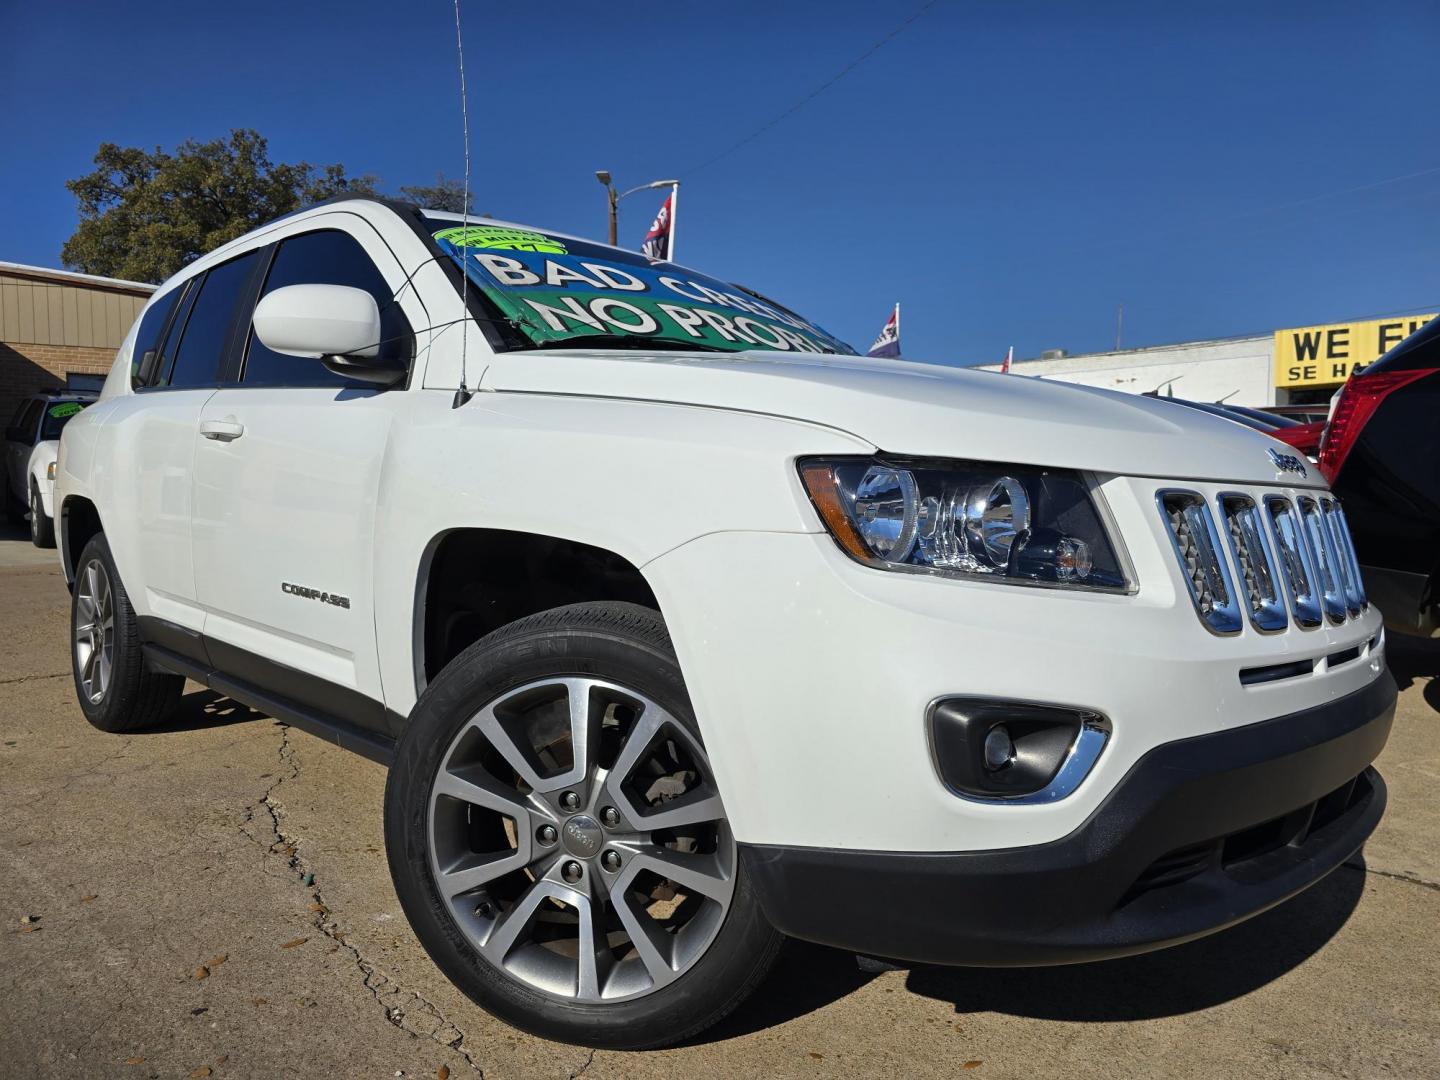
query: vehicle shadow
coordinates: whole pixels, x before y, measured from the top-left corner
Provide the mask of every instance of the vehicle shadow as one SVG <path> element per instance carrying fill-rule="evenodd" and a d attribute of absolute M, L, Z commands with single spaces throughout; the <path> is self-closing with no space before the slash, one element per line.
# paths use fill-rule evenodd
<path fill-rule="evenodd" d="M 1364 891 L 1364 860 L 1357 857 L 1305 892 L 1274 909 L 1226 931 L 1181 946 L 1129 958 L 1066 967 L 993 970 L 918 968 L 911 972 L 906 987 L 914 993 L 951 1002 L 958 1013 L 996 1012 L 1029 1018 L 1078 1022 L 1121 1022 L 1183 1015 L 1240 998 L 1283 976 L 1320 950 L 1346 924 Z"/>
<path fill-rule="evenodd" d="M 201 730 L 226 726 L 249 721 L 268 719 L 268 714 L 256 711 L 241 703 L 208 689 L 199 689 L 192 692 L 184 694 L 164 722 L 132 733 L 139 736 Z"/>
<path fill-rule="evenodd" d="M 1386 637 L 1386 660 L 1401 692 L 1407 689 L 1418 679 L 1429 679 L 1428 683 L 1424 689 L 1424 698 L 1431 707 L 1440 712 L 1440 639 L 1432 639 L 1390 632 Z"/>
<path fill-rule="evenodd" d="M 1063 967 L 1035 968 L 952 968 L 909 965 L 905 985 L 909 992 L 953 1004 L 957 1014 L 992 1012 L 1043 1020 L 1106 1023 L 1171 1017 L 1209 1008 L 1247 995 L 1291 971 L 1322 948 L 1343 927 L 1364 893 L 1364 860 L 1357 857 L 1296 898 L 1227 931 L 1180 946 L 1135 957 Z M 777 1026 L 822 1008 L 858 990 L 876 976 L 861 970 L 855 954 L 794 941 L 788 943 L 768 981 L 730 1017 L 693 1040 L 694 1045 L 722 1041 Z"/>

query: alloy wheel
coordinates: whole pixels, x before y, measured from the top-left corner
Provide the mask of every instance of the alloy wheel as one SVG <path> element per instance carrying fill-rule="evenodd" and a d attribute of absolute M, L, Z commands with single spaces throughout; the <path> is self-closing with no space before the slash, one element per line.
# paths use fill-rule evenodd
<path fill-rule="evenodd" d="M 100 704 L 110 683 L 114 656 L 114 626 L 113 593 L 105 566 L 99 559 L 91 559 L 82 569 L 76 583 L 77 595 L 75 612 L 74 643 L 76 662 L 82 692 L 92 704 Z"/>
<path fill-rule="evenodd" d="M 30 498 L 30 528 L 32 540 L 38 545 L 41 533 L 41 523 L 42 505 L 38 493 L 32 490 Z"/>
<path fill-rule="evenodd" d="M 430 867 L 439 892 L 459 929 L 485 959 L 512 978 L 547 995 L 574 1002 L 605 1003 L 645 996 L 676 980 L 704 955 L 725 920 L 735 887 L 736 849 L 702 744 L 682 722 L 647 696 L 603 679 L 566 677 L 541 680 L 508 692 L 472 715 L 448 747 L 430 789 L 428 821 Z"/>

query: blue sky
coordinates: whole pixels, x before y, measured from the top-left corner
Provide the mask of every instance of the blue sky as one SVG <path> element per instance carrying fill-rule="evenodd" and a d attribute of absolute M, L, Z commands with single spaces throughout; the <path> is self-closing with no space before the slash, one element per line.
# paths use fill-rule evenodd
<path fill-rule="evenodd" d="M 1161 343 L 1440 306 L 1440 144 L 1433 136 L 1440 12 L 1434 4 L 1082 4 L 938 2 L 837 83 L 731 155 L 697 167 L 809 95 L 920 8 L 924 0 L 871 3 L 494 3 L 464 0 L 476 209 L 510 219 L 603 239 L 605 197 L 592 172 L 607 167 L 623 187 L 674 174 L 684 178 L 678 224 L 678 260 L 771 294 L 864 349 L 900 299 L 905 353 L 917 359 L 974 364 L 1057 346 L 1085 352 L 1114 345 L 1116 305 L 1124 303 L 1126 345 Z M 54 266 L 77 217 L 64 181 L 86 171 L 99 142 L 166 147 L 251 126 L 269 138 L 272 159 L 339 162 L 392 188 L 463 170 L 450 0 L 397 3 L 31 4 L 0 0 L 0 93 L 9 104 L 0 120 L 0 259 Z M 620 242 L 636 247 L 660 199 L 645 193 L 624 203 Z"/>

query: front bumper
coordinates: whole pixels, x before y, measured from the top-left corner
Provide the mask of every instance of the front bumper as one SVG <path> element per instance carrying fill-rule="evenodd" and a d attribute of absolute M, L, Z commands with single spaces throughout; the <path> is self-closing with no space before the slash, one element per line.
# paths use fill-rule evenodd
<path fill-rule="evenodd" d="M 742 844 L 742 858 L 771 923 L 791 936 L 873 955 L 920 962 L 994 966 L 1061 964 L 1119 956 L 1177 944 L 1235 924 L 1286 900 L 1330 872 L 1362 845 L 1382 816 L 1387 790 L 1371 763 L 1386 743 L 1395 708 L 1396 684 L 1387 673 L 1347 696 L 1279 718 L 1160 745 L 1142 756 L 1083 824 L 1062 839 L 1018 849 L 924 854 Z"/>

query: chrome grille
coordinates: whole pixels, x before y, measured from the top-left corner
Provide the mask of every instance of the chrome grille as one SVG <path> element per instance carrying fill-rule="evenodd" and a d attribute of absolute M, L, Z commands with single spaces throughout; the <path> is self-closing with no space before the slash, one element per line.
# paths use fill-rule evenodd
<path fill-rule="evenodd" d="M 1342 507 L 1327 494 L 1267 495 L 1260 499 L 1241 492 L 1220 493 L 1213 508 L 1198 491 L 1169 489 L 1158 492 L 1156 498 L 1196 611 L 1211 630 L 1225 635 L 1241 631 L 1246 616 L 1257 630 L 1281 632 L 1292 619 L 1301 628 L 1314 628 L 1327 620 L 1338 625 L 1361 614 L 1368 606 L 1358 563 Z"/>
<path fill-rule="evenodd" d="M 1288 623 L 1285 605 L 1277 582 L 1278 570 L 1267 541 L 1259 509 L 1251 497 L 1241 494 L 1223 494 L 1218 498 L 1230 553 L 1236 566 L 1241 597 L 1251 621 L 1259 630 L 1272 631 L 1283 629 Z"/>
<path fill-rule="evenodd" d="M 1183 491 L 1163 491 L 1157 494 L 1157 501 L 1165 518 L 1176 555 L 1180 562 L 1192 600 L 1202 620 L 1216 633 L 1235 633 L 1241 628 L 1242 621 L 1228 568 L 1222 556 L 1213 518 L 1203 498 L 1196 493 Z"/>

